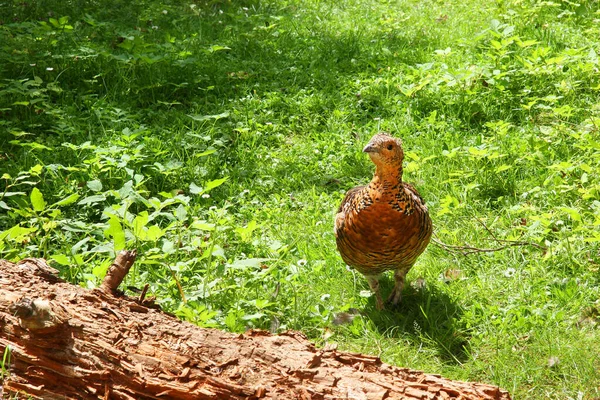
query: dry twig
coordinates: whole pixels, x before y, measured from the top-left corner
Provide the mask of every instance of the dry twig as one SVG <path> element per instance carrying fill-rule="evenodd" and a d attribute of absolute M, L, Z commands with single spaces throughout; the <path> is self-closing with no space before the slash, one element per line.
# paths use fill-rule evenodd
<path fill-rule="evenodd" d="M 434 232 L 435 237 L 431 240 L 437 245 L 450 253 L 456 254 L 457 253 L 465 256 L 477 253 L 487 253 L 500 251 L 512 247 L 517 247 L 528 246 L 535 247 L 542 250 L 546 250 L 546 247 L 533 242 L 506 240 L 497 238 L 495 234 L 489 229 L 483 221 L 478 218 L 476 219 L 492 237 L 492 240 L 498 243 L 499 247 L 489 248 L 481 248 L 469 245 L 470 244 L 460 245 L 450 245 L 443 242 L 438 238 L 436 233 Z"/>

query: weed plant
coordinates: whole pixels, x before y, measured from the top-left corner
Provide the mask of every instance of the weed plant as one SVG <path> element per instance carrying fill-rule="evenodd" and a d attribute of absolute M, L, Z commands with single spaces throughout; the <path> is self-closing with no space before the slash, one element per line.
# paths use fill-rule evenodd
<path fill-rule="evenodd" d="M 582 399 L 600 397 L 600 247 L 600 146 L 599 59 L 600 15 L 598 1 L 480 0 L 209 1 L 141 0 L 0 0 L 0 258 L 46 257 L 67 280 L 88 287 L 97 286 L 118 250 L 136 248 L 140 255 L 125 285 L 138 287 L 148 283 L 164 308 L 195 324 L 238 332 L 251 328 L 302 331 L 319 344 L 337 341 L 342 349 L 377 354 L 386 362 L 464 380 L 478 380 L 501 385 L 518 398 Z M 401 307 L 378 313 L 364 279 L 345 267 L 335 249 L 332 219 L 346 190 L 369 180 L 374 167 L 360 150 L 372 134 L 382 129 L 402 138 L 406 149 L 405 178 L 416 185 L 428 203 L 438 239 L 448 244 L 495 248 L 514 240 L 538 244 L 464 256 L 432 244 L 410 273 Z M 384 292 L 393 286 L 390 278 L 382 283 Z"/>

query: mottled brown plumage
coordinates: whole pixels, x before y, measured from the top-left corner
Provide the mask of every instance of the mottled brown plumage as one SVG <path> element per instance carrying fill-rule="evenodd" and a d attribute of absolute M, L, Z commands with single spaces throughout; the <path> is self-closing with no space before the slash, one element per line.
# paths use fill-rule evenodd
<path fill-rule="evenodd" d="M 376 168 L 373 178 L 367 186 L 358 186 L 348 191 L 338 210 L 335 221 L 335 231 L 337 247 L 344 261 L 350 266 L 364 274 L 376 296 L 377 308 L 382 309 L 383 303 L 379 289 L 379 275 L 385 271 L 394 269 L 395 286 L 387 301 L 395 305 L 400 301 L 406 274 L 429 243 L 432 232 L 432 224 L 426 205 L 417 191 L 413 186 L 402 181 L 402 164 L 404 156 L 401 141 L 384 133 L 375 135 L 363 150 L 368 153 Z"/>

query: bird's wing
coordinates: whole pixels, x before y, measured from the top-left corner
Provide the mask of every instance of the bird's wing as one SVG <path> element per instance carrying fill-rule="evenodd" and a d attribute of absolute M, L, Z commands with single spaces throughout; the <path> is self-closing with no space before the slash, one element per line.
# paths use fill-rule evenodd
<path fill-rule="evenodd" d="M 342 229 L 345 223 L 346 213 L 354 206 L 356 198 L 365 186 L 358 186 L 349 190 L 346 194 L 338 209 L 335 220 L 334 230 L 337 238 L 337 232 Z"/>
<path fill-rule="evenodd" d="M 338 209 L 338 213 L 342 212 L 346 208 L 353 203 L 356 196 L 365 186 L 358 186 L 349 190 L 346 194 Z"/>
<path fill-rule="evenodd" d="M 403 183 L 406 189 L 408 189 L 408 191 L 420 201 L 420 203 L 424 205 L 425 203 L 424 199 L 421 196 L 416 188 L 411 184 L 404 182 Z"/>

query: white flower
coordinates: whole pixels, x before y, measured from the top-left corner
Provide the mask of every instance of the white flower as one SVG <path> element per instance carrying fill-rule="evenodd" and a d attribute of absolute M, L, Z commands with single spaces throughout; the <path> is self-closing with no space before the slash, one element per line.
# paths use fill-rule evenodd
<path fill-rule="evenodd" d="M 305 267 L 303 266 L 307 265 L 307 260 L 303 259 L 301 259 L 297 261 L 297 265 L 300 267 Z"/>
<path fill-rule="evenodd" d="M 516 272 L 517 271 L 513 268 L 507 268 L 504 272 L 504 276 L 508 278 L 512 277 Z"/>

